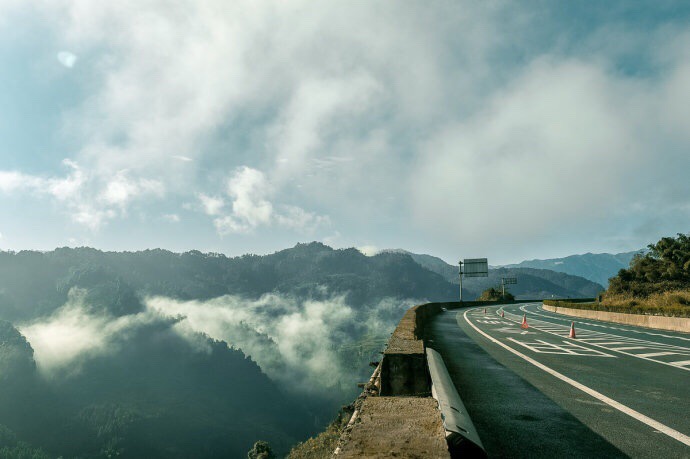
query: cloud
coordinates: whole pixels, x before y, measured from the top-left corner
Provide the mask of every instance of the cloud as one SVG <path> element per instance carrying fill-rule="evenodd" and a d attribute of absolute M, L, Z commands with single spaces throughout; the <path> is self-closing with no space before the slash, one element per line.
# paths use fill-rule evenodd
<path fill-rule="evenodd" d="M 179 215 L 175 214 L 165 214 L 161 217 L 165 220 L 172 223 L 176 223 L 180 222 L 181 219 L 180 219 Z"/>
<path fill-rule="evenodd" d="M 381 251 L 378 247 L 370 245 L 367 245 L 358 247 L 357 248 L 361 253 L 367 256 L 373 256 L 379 253 Z"/>
<path fill-rule="evenodd" d="M 224 235 L 234 233 L 248 233 L 259 227 L 274 225 L 307 234 L 311 234 L 317 229 L 330 224 L 329 217 L 306 211 L 298 206 L 281 204 L 277 209 L 270 200 L 274 194 L 275 189 L 264 173 L 254 168 L 244 166 L 235 170 L 228 179 L 226 193 L 230 201 L 231 213 L 223 215 L 221 211 L 224 205 L 224 200 L 203 195 L 198 196 L 207 215 L 217 216 L 214 220 L 214 224 L 219 234 Z"/>
<path fill-rule="evenodd" d="M 244 166 L 235 171 L 228 181 L 227 193 L 231 200 L 232 214 L 216 221 L 222 221 L 222 224 L 216 224 L 220 232 L 224 227 L 230 232 L 243 232 L 269 223 L 273 215 L 273 206 L 266 198 L 271 192 L 267 179 L 261 171 Z"/>
<path fill-rule="evenodd" d="M 208 215 L 213 216 L 219 215 L 222 209 L 225 204 L 223 198 L 208 196 L 202 193 L 198 193 L 197 197 L 201 203 L 203 211 Z"/>
<path fill-rule="evenodd" d="M 34 356 L 39 370 L 46 378 L 67 377 L 80 371 L 82 363 L 92 358 L 117 353 L 122 343 L 133 330 L 162 320 L 159 315 L 148 313 L 143 313 L 115 318 L 92 310 L 85 301 L 86 295 L 84 290 L 74 288 L 69 292 L 69 301 L 52 315 L 18 327 L 21 333 L 27 338 L 35 352 Z"/>
<path fill-rule="evenodd" d="M 651 213 L 668 226 L 666 215 L 687 207 L 688 185 L 680 172 L 688 168 L 687 102 L 690 61 L 685 17 L 662 6 L 641 25 L 633 14 L 614 18 L 609 13 L 571 5 L 569 9 L 515 2 L 481 3 L 462 1 L 428 5 L 422 1 L 371 9 L 368 5 L 266 1 L 182 1 L 179 9 L 166 9 L 158 2 L 123 1 L 104 6 L 82 1 L 27 2 L 51 29 L 50 56 L 56 45 L 90 57 L 79 62 L 85 92 L 79 102 L 60 114 L 74 159 L 86 178 L 103 182 L 88 192 L 112 203 L 90 203 L 79 212 L 92 215 L 95 222 L 126 216 L 126 208 L 136 202 L 150 204 L 154 216 L 162 193 L 146 189 L 146 181 L 158 182 L 165 194 L 186 202 L 202 194 L 226 203 L 198 207 L 210 216 L 220 234 L 253 233 L 263 239 L 259 227 L 287 233 L 334 227 L 349 240 L 392 238 L 390 246 L 408 246 L 424 240 L 425 250 L 455 252 L 459 236 L 474 241 L 477 249 L 503 254 L 554 242 L 594 244 L 593 233 L 629 234 Z M 0 174 L 0 190 L 34 189 L 20 184 L 34 179 L 20 170 Z M 140 194 L 117 182 L 109 192 L 109 179 L 126 170 Z M 502 214 L 516 222 L 510 241 L 499 238 Z M 584 235 L 571 224 L 576 218 L 587 220 L 592 233 Z M 239 180 L 237 190 L 227 190 L 223 170 Z M 591 182 L 581 195 L 564 189 Z M 147 28 L 132 20 L 132 15 L 147 18 Z M 249 180 L 263 181 L 262 187 L 249 187 Z M 71 201 L 59 201 L 74 215 Z M 687 216 L 673 225 L 690 224 Z M 541 226 L 533 222 L 552 216 Z M 621 2 L 614 11 L 629 8 Z"/>
<path fill-rule="evenodd" d="M 162 197 L 165 192 L 163 184 L 156 180 L 132 177 L 128 170 L 121 170 L 103 177 L 87 172 L 73 160 L 65 159 L 62 164 L 69 170 L 64 177 L 31 175 L 13 171 L 0 171 L 0 192 L 7 194 L 26 192 L 38 197 L 46 196 L 63 205 L 73 221 L 92 230 L 98 229 L 107 221 L 125 214 L 130 202 L 151 196 Z"/>
<path fill-rule="evenodd" d="M 59 62 L 64 66 L 68 68 L 73 68 L 76 63 L 78 59 L 76 55 L 70 52 L 66 51 L 61 51 L 56 56 Z"/>
<path fill-rule="evenodd" d="M 104 188 L 101 193 L 100 199 L 107 204 L 124 208 L 132 199 L 149 194 L 161 197 L 164 193 L 164 188 L 163 184 L 156 180 L 142 178 L 138 179 L 133 179 L 128 175 L 128 171 L 118 171 L 116 175 L 106 183 Z"/>
<path fill-rule="evenodd" d="M 178 155 L 173 155 L 172 158 L 183 162 L 192 162 L 193 160 L 193 159 L 186 156 Z"/>
<path fill-rule="evenodd" d="M 294 390 L 316 390 L 338 386 L 349 390 L 360 376 L 362 357 L 355 352 L 376 354 L 404 311 L 416 302 L 411 300 L 386 299 L 358 310 L 348 305 L 344 296 L 328 296 L 323 299 L 298 299 L 285 295 L 267 294 L 258 299 L 250 299 L 229 295 L 205 301 L 183 301 L 162 297 L 153 297 L 146 300 L 148 309 L 172 317 L 185 317 L 175 326 L 182 336 L 192 336 L 196 332 L 202 332 L 215 339 L 223 340 L 241 349 L 255 360 L 272 379 L 283 382 Z M 367 336 L 370 348 L 360 341 Z"/>

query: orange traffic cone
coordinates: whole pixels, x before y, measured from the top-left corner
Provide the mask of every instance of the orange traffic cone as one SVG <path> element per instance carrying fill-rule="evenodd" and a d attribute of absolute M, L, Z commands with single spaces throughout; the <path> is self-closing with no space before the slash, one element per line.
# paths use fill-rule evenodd
<path fill-rule="evenodd" d="M 504 312 L 505 311 L 501 310 L 501 317 L 504 318 L 505 317 Z"/>
<path fill-rule="evenodd" d="M 574 326 L 574 322 L 571 322 L 571 326 L 569 336 L 569 338 L 575 339 L 576 337 L 575 329 Z"/>
<path fill-rule="evenodd" d="M 523 315 L 523 320 L 521 326 L 521 328 L 525 329 L 529 328 L 526 318 L 526 314 Z"/>

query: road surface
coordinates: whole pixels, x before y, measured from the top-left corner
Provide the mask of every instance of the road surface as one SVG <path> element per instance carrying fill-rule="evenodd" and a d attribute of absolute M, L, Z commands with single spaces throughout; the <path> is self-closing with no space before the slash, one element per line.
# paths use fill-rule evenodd
<path fill-rule="evenodd" d="M 540 303 L 448 310 L 437 316 L 427 329 L 427 344 L 441 353 L 457 388 L 474 422 L 490 457 L 650 457 L 659 458 L 690 457 L 690 334 L 668 332 L 569 317 L 545 311 Z M 575 338 L 568 337 L 574 321 Z M 520 327 L 524 316 L 529 328 Z"/>

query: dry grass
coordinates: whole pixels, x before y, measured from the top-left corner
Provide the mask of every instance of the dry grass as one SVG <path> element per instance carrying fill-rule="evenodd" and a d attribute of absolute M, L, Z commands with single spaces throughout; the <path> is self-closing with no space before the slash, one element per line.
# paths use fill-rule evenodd
<path fill-rule="evenodd" d="M 628 307 L 630 308 L 640 306 L 650 308 L 665 308 L 686 307 L 690 305 L 690 291 L 670 291 L 652 294 L 645 298 L 636 298 L 629 294 L 606 294 L 601 304 L 605 306 Z"/>
<path fill-rule="evenodd" d="M 560 301 L 553 305 L 558 305 L 581 309 L 585 309 L 624 313 L 654 315 L 682 317 L 690 317 L 690 290 L 675 290 L 661 293 L 655 293 L 643 298 L 639 297 L 635 297 L 630 294 L 605 294 L 601 303 L 573 303 Z M 545 304 L 552 302 L 546 299 Z"/>
<path fill-rule="evenodd" d="M 316 436 L 296 445 L 292 449 L 287 457 L 289 459 L 330 459 L 334 451 L 338 445 L 338 441 L 345 426 L 350 418 L 342 410 L 337 419 L 328 426 L 325 431 Z"/>

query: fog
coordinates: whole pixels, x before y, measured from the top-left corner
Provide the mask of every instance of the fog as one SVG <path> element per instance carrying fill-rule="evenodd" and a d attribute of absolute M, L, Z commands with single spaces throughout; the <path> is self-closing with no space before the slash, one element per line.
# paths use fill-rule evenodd
<path fill-rule="evenodd" d="M 147 308 L 165 315 L 185 317 L 174 327 L 183 335 L 190 336 L 190 332 L 202 332 L 215 339 L 224 341 L 244 351 L 273 379 L 280 381 L 293 388 L 308 390 L 353 386 L 362 371 L 367 372 L 365 358 L 374 356 L 382 347 L 404 310 L 414 304 L 415 300 L 399 300 L 388 298 L 366 308 L 356 309 L 349 305 L 344 296 L 333 296 L 325 300 L 302 299 L 268 293 L 257 300 L 249 300 L 239 296 L 227 295 L 207 301 L 181 301 L 164 297 L 153 297 L 146 300 Z"/>
<path fill-rule="evenodd" d="M 149 297 L 144 300 L 145 309 L 141 312 L 117 317 L 92 307 L 87 301 L 85 290 L 73 288 L 66 303 L 51 315 L 18 326 L 33 347 L 39 372 L 46 379 L 67 378 L 79 373 L 84 362 L 94 358 L 118 352 L 141 327 L 158 324 L 183 338 L 197 351 L 205 352 L 206 341 L 198 339 L 200 333 L 239 349 L 254 360 L 270 378 L 281 383 L 288 389 L 300 391 L 327 391 L 337 387 L 349 392 L 367 371 L 366 360 L 376 358 L 403 312 L 417 301 L 390 298 L 358 309 L 349 305 L 345 296 L 325 295 L 326 299 L 304 299 L 285 295 L 267 294 L 255 300 L 233 295 L 226 295 L 206 301 L 186 301 L 160 296 Z"/>

